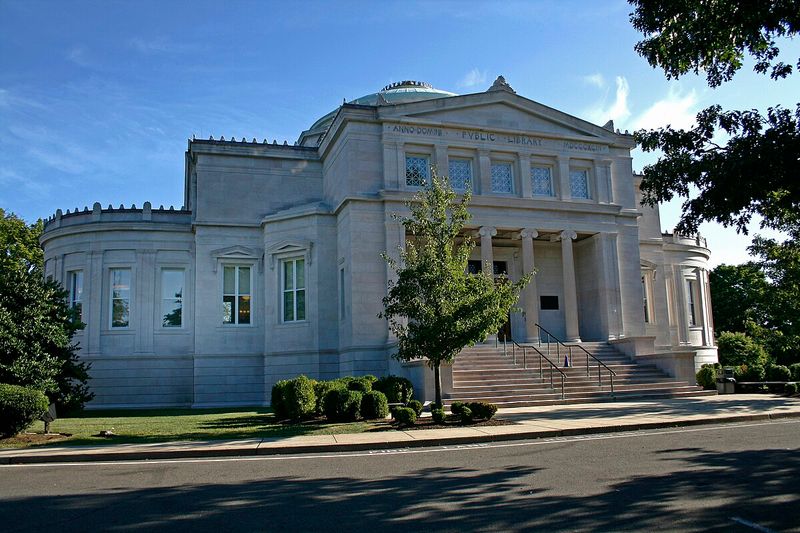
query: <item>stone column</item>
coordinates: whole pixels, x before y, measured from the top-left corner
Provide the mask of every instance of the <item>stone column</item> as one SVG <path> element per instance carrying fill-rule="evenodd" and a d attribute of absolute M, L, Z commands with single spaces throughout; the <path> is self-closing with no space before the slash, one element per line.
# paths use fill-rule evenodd
<path fill-rule="evenodd" d="M 688 303 L 686 289 L 687 284 L 684 278 L 682 268 L 679 264 L 674 267 L 674 279 L 676 302 L 676 316 L 678 328 L 679 344 L 684 345 L 690 344 L 688 318 Z"/>
<path fill-rule="evenodd" d="M 478 234 L 480 238 L 481 262 L 483 271 L 489 275 L 493 275 L 493 260 L 492 239 L 497 233 L 496 227 L 484 226 L 479 229 Z"/>
<path fill-rule="evenodd" d="M 84 275 L 84 301 L 83 306 L 84 320 L 87 324 L 85 332 L 87 354 L 100 354 L 100 331 L 108 328 L 108 317 L 103 311 L 105 299 L 104 295 L 110 290 L 104 286 L 103 257 L 103 252 L 91 250 L 87 254 L 87 271 Z M 101 321 L 106 316 L 106 322 Z"/>
<path fill-rule="evenodd" d="M 525 314 L 526 342 L 536 343 L 539 339 L 539 333 L 536 325 L 539 321 L 539 317 L 538 292 L 536 284 L 536 278 L 534 277 L 522 292 L 523 308 Z M 522 242 L 522 258 L 523 276 L 534 271 L 535 265 L 533 241 L 538 235 L 538 230 L 526 228 L 519 232 L 519 237 Z"/>
<path fill-rule="evenodd" d="M 577 303 L 577 292 L 575 274 L 573 247 L 572 241 L 577 237 L 576 232 L 569 230 L 563 230 L 559 237 L 561 241 L 562 249 L 563 282 L 564 296 L 564 309 L 565 319 L 566 341 L 571 342 L 580 342 Z"/>
<path fill-rule="evenodd" d="M 707 316 L 707 302 L 705 290 L 704 275 L 704 270 L 699 268 L 696 271 L 696 276 L 697 290 L 699 297 L 699 303 L 700 309 L 696 309 L 695 313 L 702 325 L 702 345 L 707 346 L 711 345 Z"/>

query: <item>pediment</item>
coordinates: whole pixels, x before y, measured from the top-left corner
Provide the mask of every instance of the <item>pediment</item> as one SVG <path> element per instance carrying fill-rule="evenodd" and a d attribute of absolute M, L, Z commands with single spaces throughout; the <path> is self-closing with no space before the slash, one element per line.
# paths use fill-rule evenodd
<path fill-rule="evenodd" d="M 271 245 L 265 250 L 269 260 L 270 269 L 274 269 L 276 258 L 292 256 L 293 255 L 301 255 L 305 258 L 306 262 L 310 265 L 312 261 L 313 242 L 308 240 L 284 240 Z"/>
<path fill-rule="evenodd" d="M 481 129 L 495 131 L 523 132 L 527 134 L 539 134 L 550 137 L 582 138 L 588 140 L 595 139 L 599 142 L 614 143 L 619 142 L 619 135 L 610 130 L 520 96 L 503 92 L 488 92 L 378 108 L 381 119 L 388 120 L 418 121 L 446 126 Z"/>
<path fill-rule="evenodd" d="M 258 259 L 261 255 L 258 249 L 238 245 L 214 250 L 211 252 L 211 256 L 216 259 Z"/>

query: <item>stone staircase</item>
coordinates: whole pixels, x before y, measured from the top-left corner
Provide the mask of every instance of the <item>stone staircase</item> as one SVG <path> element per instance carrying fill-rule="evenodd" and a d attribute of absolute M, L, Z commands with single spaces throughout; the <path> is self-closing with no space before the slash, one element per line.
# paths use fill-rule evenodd
<path fill-rule="evenodd" d="M 683 381 L 677 381 L 653 365 L 635 363 L 608 343 L 598 342 L 583 342 L 582 346 L 615 372 L 614 393 L 612 397 L 608 370 L 601 367 L 602 384 L 598 384 L 598 363 L 589 358 L 590 372 L 586 375 L 586 355 L 581 349 L 573 348 L 572 368 L 564 368 L 564 348 L 562 347 L 559 361 L 555 343 L 550 345 L 550 358 L 566 375 L 563 400 L 561 392 L 561 374 L 554 370 L 552 389 L 550 379 L 550 365 L 542 361 L 543 378 L 539 372 L 539 356 L 533 350 L 527 349 L 527 369 L 523 369 L 523 358 L 521 349 L 516 349 L 517 365 L 513 361 L 511 343 L 507 348 L 507 355 L 503 354 L 502 346 L 479 345 L 462 351 L 456 358 L 453 368 L 453 392 L 445 395 L 444 402 L 448 406 L 455 401 L 487 401 L 502 407 L 514 407 L 641 399 L 669 398 L 674 397 L 715 395 L 716 391 L 707 391 Z M 538 348 L 547 355 L 547 343 Z"/>

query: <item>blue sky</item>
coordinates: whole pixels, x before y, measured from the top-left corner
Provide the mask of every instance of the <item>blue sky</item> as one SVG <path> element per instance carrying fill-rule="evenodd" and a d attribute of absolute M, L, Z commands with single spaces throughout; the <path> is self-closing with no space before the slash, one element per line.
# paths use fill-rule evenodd
<path fill-rule="evenodd" d="M 180 205 L 183 200 L 183 154 L 190 136 L 295 140 L 301 131 L 340 103 L 373 92 L 394 80 L 417 79 L 460 94 L 484 91 L 500 73 L 523 96 L 601 125 L 611 117 L 622 130 L 665 125 L 689 126 L 697 110 L 718 102 L 729 108 L 764 108 L 775 103 L 794 106 L 800 93 L 800 75 L 777 83 L 743 69 L 732 82 L 712 91 L 701 77 L 690 76 L 670 83 L 632 50 L 639 37 L 629 24 L 630 7 L 623 1 L 594 2 L 546 1 L 518 2 L 359 2 L 141 1 L 52 2 L 0 0 L 0 206 L 30 221 L 63 209 L 103 204 Z M 700 229 L 709 239 L 714 264 L 743 262 L 749 239 L 711 224 Z M 678 220 L 676 205 L 662 208 L 662 227 L 667 230 Z M 785 43 L 783 53 L 790 58 L 800 56 L 800 42 Z M 633 168 L 640 169 L 654 158 L 636 151 Z"/>

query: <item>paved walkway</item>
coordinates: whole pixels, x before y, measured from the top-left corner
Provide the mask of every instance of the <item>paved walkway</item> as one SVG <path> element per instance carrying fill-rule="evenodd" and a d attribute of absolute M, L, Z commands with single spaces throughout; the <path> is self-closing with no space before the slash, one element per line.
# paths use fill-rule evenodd
<path fill-rule="evenodd" d="M 655 400 L 504 409 L 499 410 L 496 417 L 515 422 L 508 425 L 350 434 L 301 436 L 285 438 L 255 439 L 232 441 L 201 441 L 95 446 L 71 446 L 0 450 L 0 464 L 176 458 L 314 453 L 477 443 L 683 426 L 750 421 L 764 421 L 800 416 L 800 399 L 761 394 L 750 394 Z"/>

